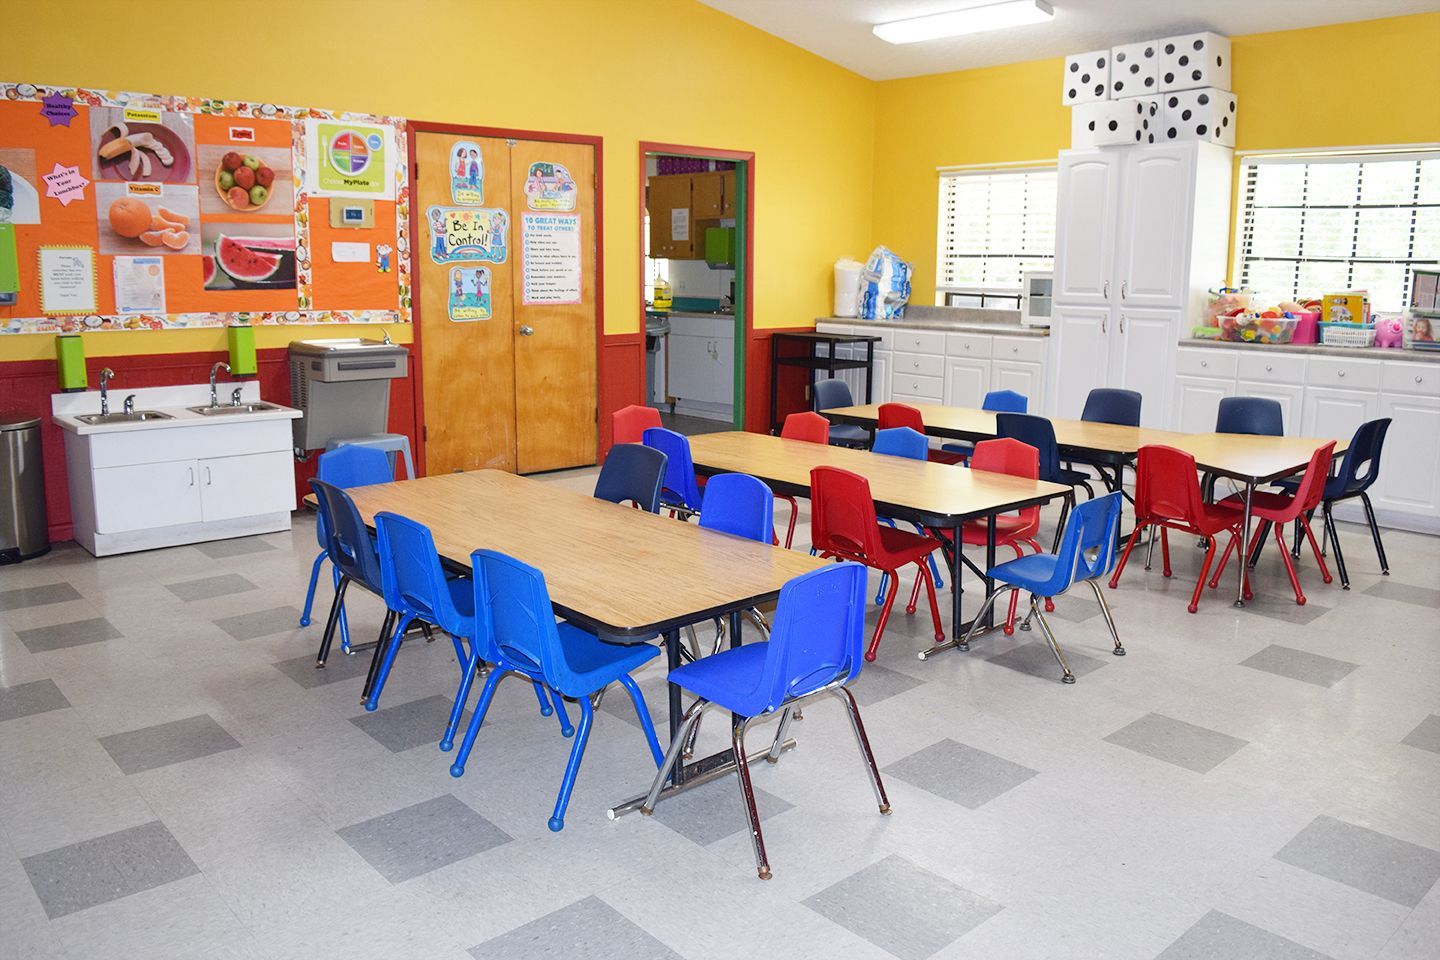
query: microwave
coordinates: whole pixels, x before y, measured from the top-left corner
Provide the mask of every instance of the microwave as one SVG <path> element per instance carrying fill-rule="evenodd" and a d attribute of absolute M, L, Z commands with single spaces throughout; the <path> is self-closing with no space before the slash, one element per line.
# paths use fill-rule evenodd
<path fill-rule="evenodd" d="M 1022 287 L 1020 301 L 1021 323 L 1026 326 L 1039 327 L 1050 327 L 1053 302 L 1053 271 L 1027 271 L 1022 273 Z"/>

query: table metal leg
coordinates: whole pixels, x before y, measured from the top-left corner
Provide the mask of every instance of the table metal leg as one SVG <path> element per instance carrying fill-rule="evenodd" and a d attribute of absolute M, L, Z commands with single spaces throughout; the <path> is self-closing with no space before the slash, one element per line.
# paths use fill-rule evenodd
<path fill-rule="evenodd" d="M 986 576 L 984 580 L 985 595 L 987 600 L 994 591 L 994 580 L 987 574 L 996 566 L 996 537 L 995 526 L 997 518 L 997 514 L 992 514 L 988 517 L 987 528 L 986 555 Z M 984 628 L 988 630 L 994 628 L 994 607 L 992 603 L 985 618 Z"/>
<path fill-rule="evenodd" d="M 1249 534 L 1252 511 L 1252 501 L 1255 484 L 1252 480 L 1246 480 L 1243 498 L 1243 517 L 1240 532 L 1240 541 L 1237 559 L 1238 577 L 1237 597 L 1233 606 L 1240 607 L 1245 607 L 1245 585 L 1248 572 L 1248 556 Z"/>

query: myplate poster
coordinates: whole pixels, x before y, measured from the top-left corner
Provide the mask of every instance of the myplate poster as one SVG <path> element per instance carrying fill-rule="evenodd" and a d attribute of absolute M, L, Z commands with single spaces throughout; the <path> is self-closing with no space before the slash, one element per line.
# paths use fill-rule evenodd
<path fill-rule="evenodd" d="M 394 131 L 392 127 L 355 122 L 309 119 L 305 126 L 307 181 L 312 197 L 363 197 L 375 199 L 394 199 Z"/>

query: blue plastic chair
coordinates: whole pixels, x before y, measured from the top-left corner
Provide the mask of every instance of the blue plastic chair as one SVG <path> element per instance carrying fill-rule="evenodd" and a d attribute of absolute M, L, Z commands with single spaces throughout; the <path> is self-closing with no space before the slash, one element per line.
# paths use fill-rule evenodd
<path fill-rule="evenodd" d="M 981 410 L 998 413 L 1003 412 L 1028 413 L 1028 399 L 1025 395 L 1009 390 L 994 390 L 986 393 Z M 973 455 L 973 443 L 949 443 L 941 445 L 943 451 L 961 454 L 968 458 Z"/>
<path fill-rule="evenodd" d="M 1116 561 L 1116 545 L 1122 502 L 1121 493 L 1115 492 L 1077 505 L 1065 527 L 1059 548 L 1052 554 L 1032 554 L 999 564 L 989 570 L 987 575 L 999 585 L 986 601 L 959 648 L 965 651 L 990 607 L 1007 591 L 1028 591 L 1031 595 L 1029 612 L 1021 628 L 1028 629 L 1031 617 L 1037 618 L 1052 652 L 1063 670 L 1062 683 L 1073 683 L 1075 679 L 1056 640 L 1039 601 L 1061 595 L 1077 582 L 1086 582 L 1095 594 L 1114 644 L 1113 655 L 1122 656 L 1126 653 L 1118 636 L 1111 611 L 1098 583 L 1099 579 L 1109 574 Z"/>
<path fill-rule="evenodd" d="M 1282 436 L 1284 432 L 1282 407 L 1276 399 L 1249 397 L 1225 397 L 1219 401 L 1215 431 L 1221 433 L 1272 436 Z"/>
<path fill-rule="evenodd" d="M 1140 426 L 1143 396 L 1137 391 L 1115 388 L 1095 388 L 1088 393 L 1080 419 L 1084 421 L 1136 427 Z M 1096 470 L 1109 486 L 1113 483 L 1112 489 L 1123 490 L 1123 466 L 1115 463 L 1107 463 L 1084 457 L 1072 457 L 1067 467 L 1077 463 L 1086 465 Z"/>
<path fill-rule="evenodd" d="M 336 629 L 344 614 L 344 597 L 351 583 L 356 583 L 378 596 L 382 596 L 381 573 L 374 540 L 349 495 L 339 487 L 317 478 L 308 482 L 316 496 L 319 515 L 317 525 L 323 529 L 326 539 L 326 554 L 334 567 L 336 579 L 335 593 L 317 656 L 317 669 L 325 666 Z M 382 640 L 389 627 L 391 617 L 388 611 L 381 633 Z M 343 647 L 348 653 L 348 641 Z"/>
<path fill-rule="evenodd" d="M 685 519 L 700 513 L 703 496 L 697 480 L 688 438 L 677 432 L 661 427 L 650 427 L 643 432 L 643 444 L 666 455 L 665 475 L 661 486 L 660 505 Z"/>
<path fill-rule="evenodd" d="M 473 582 L 468 579 L 446 579 L 430 530 L 416 521 L 384 511 L 376 515 L 378 554 L 385 597 L 396 617 L 395 628 L 386 641 L 382 656 L 377 656 L 378 670 L 372 663 L 373 683 L 364 705 L 367 710 L 374 711 L 410 622 L 418 620 L 441 628 L 450 634 L 463 675 L 449 721 L 440 741 L 440 749 L 449 751 L 472 683 L 481 662 L 495 662 L 484 658 L 487 648 L 477 637 Z M 560 700 L 556 697 L 554 709 L 544 688 L 538 682 L 533 685 L 544 717 L 556 712 L 565 737 L 574 733 Z M 469 641 L 468 653 L 461 641 Z"/>
<path fill-rule="evenodd" d="M 686 712 L 641 810 L 651 814 L 685 744 L 693 739 L 703 714 L 712 704 L 733 713 L 737 720 L 732 729 L 732 745 L 759 877 L 767 880 L 771 875 L 752 788 L 744 738 L 753 719 L 781 711 L 781 720 L 767 758 L 778 759 L 795 710 L 808 698 L 833 694 L 845 704 L 882 815 L 891 811 L 856 703 L 846 685 L 860 674 L 863 662 L 866 568 L 855 562 L 844 562 L 807 573 L 788 582 L 781 591 L 769 640 L 731 649 L 670 671 L 668 679 L 699 698 Z"/>
<path fill-rule="evenodd" d="M 579 702 L 582 714 L 548 829 L 560 831 L 593 722 L 592 696 L 616 680 L 628 691 L 656 766 L 660 766 L 662 755 L 645 699 L 630 673 L 658 655 L 658 648 L 647 643 L 625 644 L 605 642 L 573 624 L 556 621 L 542 572 L 509 556 L 494 551 L 482 550 L 472 553 L 477 636 L 487 659 L 496 664 L 485 684 L 450 773 L 460 778 L 501 676 L 514 672 Z M 465 701 L 458 696 L 453 714 L 458 718 Z"/>
<path fill-rule="evenodd" d="M 842 380 L 832 378 L 818 381 L 814 386 L 812 409 L 818 413 L 831 409 L 853 406 L 854 400 L 848 385 Z M 866 429 L 854 424 L 832 424 L 829 429 L 829 442 L 833 445 L 865 448 L 870 439 Z"/>
<path fill-rule="evenodd" d="M 1036 448 L 1039 456 L 1039 480 L 1065 485 L 1071 488 L 1062 502 L 1053 549 L 1058 549 L 1068 513 L 1075 506 L 1076 496 L 1073 487 L 1084 487 L 1089 498 L 1093 500 L 1095 495 L 1084 473 L 1062 467 L 1053 426 L 1047 418 L 1033 415 L 1012 413 L 997 413 L 997 436 L 1013 438 Z"/>
<path fill-rule="evenodd" d="M 619 504 L 632 501 L 641 509 L 658 514 L 662 483 L 668 458 L 664 452 L 639 444 L 618 444 L 611 447 L 601 468 L 594 492 L 594 497 Z"/>
<path fill-rule="evenodd" d="M 705 492 L 705 510 L 698 521 L 701 527 L 768 544 L 774 540 L 773 520 L 774 494 L 764 482 L 752 476 L 736 473 L 714 475 L 707 481 Z"/>
<path fill-rule="evenodd" d="M 871 452 L 923 461 L 928 460 L 929 450 L 927 436 L 909 427 L 895 427 L 877 431 Z M 936 558 L 932 553 L 928 560 L 936 589 L 944 589 L 944 584 Z M 882 574 L 875 599 L 875 606 L 883 606 L 889 575 Z M 892 518 L 880 516 L 878 521 L 891 527 L 896 527 L 896 521 Z M 927 530 L 919 524 L 911 522 L 917 533 L 927 534 Z"/>
<path fill-rule="evenodd" d="M 381 450 L 356 446 L 346 446 L 322 453 L 318 460 L 318 478 L 343 489 L 394 481 L 393 468 L 386 454 Z M 310 625 L 314 598 L 322 565 L 327 556 L 327 536 L 323 520 L 317 517 L 316 533 L 320 549 L 312 565 L 303 609 L 299 622 L 300 628 Z M 350 653 L 351 649 L 347 617 L 342 605 L 339 623 L 343 652 Z M 337 587 L 340 577 L 338 570 L 334 572 L 333 580 Z"/>

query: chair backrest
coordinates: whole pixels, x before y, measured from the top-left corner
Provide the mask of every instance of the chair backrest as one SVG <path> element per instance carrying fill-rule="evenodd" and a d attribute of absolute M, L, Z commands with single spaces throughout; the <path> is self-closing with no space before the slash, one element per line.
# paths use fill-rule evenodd
<path fill-rule="evenodd" d="M 476 550 L 471 556 L 474 581 L 477 632 L 487 637 L 498 659 L 530 669 L 538 668 L 548 686 L 570 697 L 587 696 L 595 692 L 579 679 L 579 672 L 567 659 L 560 641 L 554 613 L 543 574 L 539 570 L 512 557 L 493 550 Z"/>
<path fill-rule="evenodd" d="M 1095 579 L 1109 573 L 1115 563 L 1118 526 L 1122 507 L 1122 494 L 1117 491 L 1079 504 L 1070 513 L 1057 555 L 1060 559 L 1056 566 L 1055 578 L 1065 577 L 1063 586 L 1055 585 L 1056 594 L 1076 581 Z"/>
<path fill-rule="evenodd" d="M 774 493 L 766 484 L 753 476 L 735 473 L 715 475 L 707 481 L 704 502 L 704 510 L 698 523 L 702 527 L 765 543 L 771 543 L 774 534 L 773 525 Z"/>
<path fill-rule="evenodd" d="M 1035 448 L 1012 438 L 1000 438 L 977 442 L 970 459 L 970 467 L 974 470 L 994 472 L 1032 480 L 1039 480 L 1038 452 Z M 1035 505 L 1018 510 L 1018 517 L 1027 524 L 1038 521 L 1041 506 Z"/>
<path fill-rule="evenodd" d="M 648 512 L 658 513 L 661 487 L 668 457 L 662 451 L 636 443 L 623 443 L 611 447 L 598 476 L 594 492 L 596 498 L 620 504 L 631 500 Z"/>
<path fill-rule="evenodd" d="M 853 405 L 853 397 L 847 384 L 842 380 L 832 378 L 818 381 L 815 385 L 813 392 L 813 410 L 820 411 Z"/>
<path fill-rule="evenodd" d="M 1201 514 L 1203 507 L 1195 457 L 1187 452 L 1165 445 L 1147 445 L 1139 447 L 1136 464 L 1135 511 L 1138 519 L 1158 519 L 1179 521 L 1193 525 Z"/>
<path fill-rule="evenodd" d="M 811 470 L 811 504 L 812 544 L 819 550 L 854 558 L 875 556 L 879 545 L 878 520 L 868 481 L 861 475 L 837 467 L 819 466 Z"/>
<path fill-rule="evenodd" d="M 1343 457 L 1339 473 L 1340 492 L 1351 494 L 1364 491 L 1377 480 L 1385 436 L 1391 423 L 1390 417 L 1364 422 L 1357 430 Z M 1327 487 L 1327 496 L 1332 492 Z"/>
<path fill-rule="evenodd" d="M 643 405 L 630 405 L 612 413 L 612 443 L 617 444 L 641 443 L 644 430 L 651 427 L 660 427 L 662 423 L 658 410 Z"/>
<path fill-rule="evenodd" d="M 317 478 L 309 480 L 309 484 L 316 495 L 320 518 L 325 532 L 325 549 L 331 561 L 341 574 L 359 581 L 374 592 L 381 592 L 381 571 L 374 542 L 350 496 L 339 487 Z"/>
<path fill-rule="evenodd" d="M 1096 388 L 1089 391 L 1081 416 L 1081 420 L 1138 427 L 1140 423 L 1142 400 L 1142 395 L 1137 391 L 1115 388 Z"/>
<path fill-rule="evenodd" d="M 380 449 L 352 444 L 344 444 L 321 454 L 318 460 L 317 475 L 319 479 L 338 487 L 345 489 L 394 481 L 395 475 L 388 454 Z"/>
<path fill-rule="evenodd" d="M 906 404 L 890 402 L 879 405 L 877 427 L 881 430 L 907 427 L 919 433 L 924 434 L 925 430 L 922 413 L 917 409 Z"/>
<path fill-rule="evenodd" d="M 394 513 L 380 511 L 375 518 L 378 554 L 382 577 L 383 597 L 388 607 L 404 615 L 411 615 L 438 626 L 455 637 L 467 636 L 476 639 L 473 622 L 461 616 L 454 604 L 430 529 L 421 523 Z"/>
<path fill-rule="evenodd" d="M 982 405 L 982 409 L 993 412 L 1001 412 L 1024 413 L 1028 412 L 1028 399 L 1025 395 L 1009 390 L 996 390 L 987 392 Z"/>
<path fill-rule="evenodd" d="M 928 456 L 929 444 L 925 435 L 908 426 L 878 429 L 870 452 L 919 460 L 926 460 Z"/>
<path fill-rule="evenodd" d="M 1313 453 L 1308 465 L 1295 490 L 1292 508 L 1286 511 L 1286 519 L 1293 519 L 1301 512 L 1315 509 L 1321 502 L 1328 477 L 1336 443 L 1332 440 L 1317 448 Z"/>
<path fill-rule="evenodd" d="M 1283 411 L 1279 401 L 1268 398 L 1246 397 L 1227 397 L 1220 400 L 1217 413 L 1216 432 L 1220 433 L 1280 436 L 1284 434 Z"/>
<path fill-rule="evenodd" d="M 695 472 L 688 438 L 674 431 L 659 427 L 650 427 L 643 432 L 644 445 L 664 453 L 667 457 L 661 496 L 662 501 L 696 511 L 700 509 L 702 498 Z"/>
<path fill-rule="evenodd" d="M 1058 447 L 1053 427 L 1048 419 L 1034 415 L 1001 412 L 996 414 L 997 437 L 1015 439 L 1036 449 L 1039 463 L 1039 479 L 1050 482 L 1062 482 Z"/>
<path fill-rule="evenodd" d="M 784 422 L 780 435 L 783 438 L 822 444 L 828 444 L 830 423 L 827 419 L 815 412 L 807 411 L 788 414 Z"/>
<path fill-rule="evenodd" d="M 778 709 L 785 701 L 803 696 L 836 681 L 848 682 L 860 673 L 863 661 L 866 571 L 862 565 L 850 561 L 819 568 L 788 581 L 781 590 L 774 615 L 758 696 L 749 715 Z"/>

